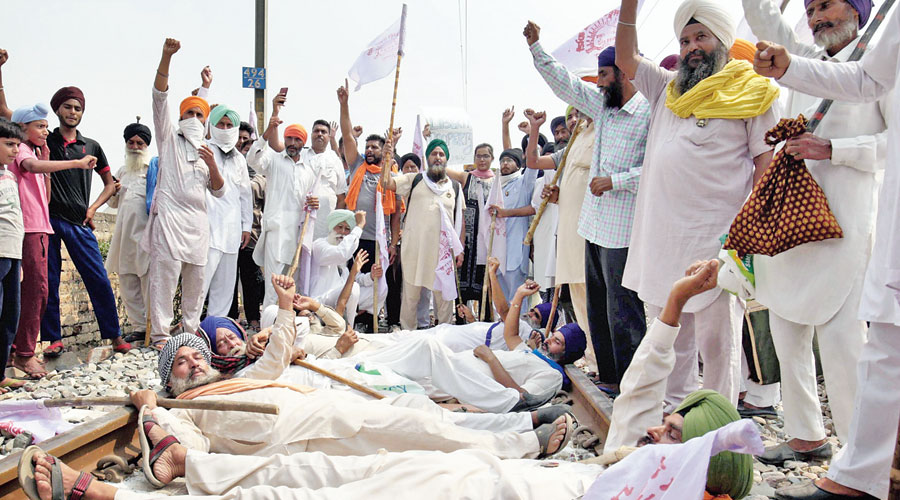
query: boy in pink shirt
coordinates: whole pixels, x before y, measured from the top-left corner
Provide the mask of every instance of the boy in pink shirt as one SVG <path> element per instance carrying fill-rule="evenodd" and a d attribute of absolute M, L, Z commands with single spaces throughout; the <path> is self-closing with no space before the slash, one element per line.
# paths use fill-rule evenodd
<path fill-rule="evenodd" d="M 23 371 L 31 378 L 40 378 L 47 374 L 44 365 L 34 357 L 36 344 L 40 331 L 41 320 L 47 304 L 48 296 L 47 252 L 49 235 L 53 233 L 49 218 L 48 206 L 50 173 L 71 168 L 92 169 L 96 163 L 96 157 L 88 156 L 78 160 L 62 161 L 49 161 L 49 151 L 46 146 L 46 139 L 49 134 L 47 116 L 50 110 L 46 104 L 39 103 L 29 107 L 19 108 L 12 114 L 12 122 L 19 123 L 28 139 L 20 144 L 15 161 L 8 166 L 18 178 L 18 187 L 25 233 L 22 250 L 21 310 L 14 344 L 13 366 Z"/>

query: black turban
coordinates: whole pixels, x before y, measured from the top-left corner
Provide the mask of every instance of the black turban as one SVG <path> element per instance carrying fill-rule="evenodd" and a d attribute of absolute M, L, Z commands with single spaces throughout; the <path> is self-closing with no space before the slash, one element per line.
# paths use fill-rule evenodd
<path fill-rule="evenodd" d="M 508 157 L 513 160 L 516 164 L 518 168 L 522 168 L 524 160 L 523 154 L 521 149 L 515 148 L 512 149 L 508 149 L 504 151 L 500 154 L 499 160 L 502 162 L 503 159 Z"/>
<path fill-rule="evenodd" d="M 152 137 L 150 129 L 145 125 L 138 123 L 131 123 L 125 127 L 123 136 L 125 141 L 127 141 L 135 136 L 140 137 L 149 147 Z"/>
<path fill-rule="evenodd" d="M 547 139 L 541 132 L 538 139 L 538 149 L 541 150 L 547 143 Z M 529 136 L 525 135 L 522 139 L 521 143 L 523 151 L 527 149 L 528 144 L 529 140 Z"/>
<path fill-rule="evenodd" d="M 399 163 L 401 170 L 407 161 L 413 161 L 416 165 L 419 170 L 421 170 L 421 158 L 417 155 L 413 153 L 407 153 L 401 157 Z"/>
<path fill-rule="evenodd" d="M 551 124 L 551 128 L 550 126 L 551 133 L 555 133 L 555 130 L 561 125 L 565 126 L 566 122 L 566 118 L 563 116 L 559 116 L 552 119 Z"/>

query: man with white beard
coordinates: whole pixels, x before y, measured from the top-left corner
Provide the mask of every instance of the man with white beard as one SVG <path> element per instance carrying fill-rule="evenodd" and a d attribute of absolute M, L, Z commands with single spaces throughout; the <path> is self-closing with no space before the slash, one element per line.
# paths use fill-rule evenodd
<path fill-rule="evenodd" d="M 768 449 L 759 459 L 766 464 L 779 464 L 786 460 L 806 461 L 831 457 L 832 449 L 827 440 L 818 395 L 812 343 L 816 334 L 836 434 L 842 442 L 847 443 L 857 387 L 855 371 L 867 334 L 867 325 L 857 315 L 866 267 L 871 250 L 876 208 L 877 172 L 884 169 L 889 98 L 868 103 L 835 102 L 815 132 L 789 140 L 784 151 L 805 162 L 810 173 L 824 192 L 830 207 L 843 231 L 843 238 L 804 244 L 772 257 L 755 257 L 756 300 L 769 308 L 772 338 L 779 358 L 791 361 L 781 364 L 781 386 L 783 397 L 785 433 L 791 440 Z M 836 62 L 846 61 L 859 43 L 858 29 L 865 25 L 871 12 L 871 0 L 805 0 L 807 23 L 817 46 L 799 44 L 793 31 L 772 1 L 743 0 L 746 19 L 756 36 L 785 46 L 799 56 Z M 819 98 L 792 90 L 788 95 L 786 117 L 792 118 L 802 114 L 810 119 L 821 102 Z"/>
<path fill-rule="evenodd" d="M 169 37 L 164 44 L 161 58 L 155 77 L 153 92 L 153 116 L 160 161 L 158 180 L 148 223 L 141 244 L 154 263 L 149 272 L 149 288 L 151 311 L 151 340 L 155 348 L 162 348 L 169 339 L 169 330 L 173 315 L 173 300 L 180 275 L 182 279 L 182 313 L 184 331 L 194 333 L 199 326 L 203 296 L 202 289 L 209 242 L 209 228 L 206 199 L 206 190 L 219 198 L 226 190 L 225 182 L 218 169 L 212 149 L 203 142 L 204 123 L 209 115 L 209 105 L 204 99 L 193 96 L 184 99 L 179 106 L 179 122 L 177 127 L 171 122 L 168 104 L 168 75 L 171 58 L 180 48 L 180 42 Z"/>
<path fill-rule="evenodd" d="M 408 200 L 407 213 L 400 259 L 403 270 L 403 284 L 401 314 L 401 327 L 407 331 L 417 327 L 416 312 L 423 287 L 432 290 L 434 286 L 439 253 L 441 222 L 441 204 L 453 223 L 462 217 L 458 183 L 446 176 L 446 164 L 449 158 L 449 148 L 443 140 L 435 139 L 428 144 L 426 151 L 427 169 L 425 173 L 411 173 L 382 178 L 382 188 L 396 192 L 398 196 Z M 433 290 L 434 308 L 438 323 L 449 323 L 453 312 L 453 301 L 444 299 L 440 291 Z M 463 257 L 462 253 L 455 256 L 456 268 L 462 265 Z M 393 149 L 388 145 L 385 155 L 390 157 Z"/>
<path fill-rule="evenodd" d="M 148 126 L 138 123 L 132 123 L 124 129 L 124 138 L 126 145 L 125 163 L 116 174 L 118 181 L 118 191 L 106 203 L 111 207 L 117 209 L 116 224 L 107 255 L 105 266 L 107 272 L 118 274 L 120 295 L 124 303 L 127 316 L 132 328 L 132 333 L 140 333 L 141 340 L 146 327 L 147 317 L 149 254 L 141 248 L 140 241 L 147 225 L 149 213 L 147 199 L 152 196 L 153 183 L 149 184 L 152 191 L 148 193 L 147 175 L 149 170 L 156 172 L 157 157 L 151 158 L 148 148 L 152 135 Z"/>
<path fill-rule="evenodd" d="M 249 174 L 245 158 L 235 147 L 238 140 L 240 117 L 236 111 L 222 104 L 211 109 L 209 117 L 209 129 L 210 137 L 207 142 L 212 150 L 226 185 L 226 192 L 218 198 L 207 191 L 206 198 L 210 232 L 210 238 L 204 277 L 204 295 L 208 297 L 207 314 L 211 316 L 226 316 L 231 309 L 233 294 L 233 284 L 236 280 L 239 250 L 249 243 L 253 215 Z"/>

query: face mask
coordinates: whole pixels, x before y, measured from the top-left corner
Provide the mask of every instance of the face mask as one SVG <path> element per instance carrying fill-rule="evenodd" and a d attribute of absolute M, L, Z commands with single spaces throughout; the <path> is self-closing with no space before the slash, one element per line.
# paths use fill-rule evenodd
<path fill-rule="evenodd" d="M 239 135 L 240 128 L 234 127 L 227 129 L 220 129 L 216 127 L 212 127 L 210 130 L 211 142 L 221 148 L 226 153 L 230 152 L 236 145 Z"/>
<path fill-rule="evenodd" d="M 199 149 L 202 144 L 204 133 L 204 125 L 198 118 L 189 118 L 179 121 L 179 130 L 185 138 L 195 149 Z"/>

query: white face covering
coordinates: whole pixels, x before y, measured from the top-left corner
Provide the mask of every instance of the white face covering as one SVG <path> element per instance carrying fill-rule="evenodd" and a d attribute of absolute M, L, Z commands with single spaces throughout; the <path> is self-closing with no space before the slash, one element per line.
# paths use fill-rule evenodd
<path fill-rule="evenodd" d="M 205 132 L 203 123 L 198 118 L 190 118 L 179 121 L 179 131 L 185 138 L 195 149 L 199 149 L 203 143 L 203 137 Z"/>
<path fill-rule="evenodd" d="M 240 130 L 239 127 L 234 127 L 227 129 L 222 129 L 215 127 L 213 127 L 209 130 L 211 138 L 210 142 L 218 146 L 226 153 L 230 152 L 236 145 L 239 135 Z"/>

